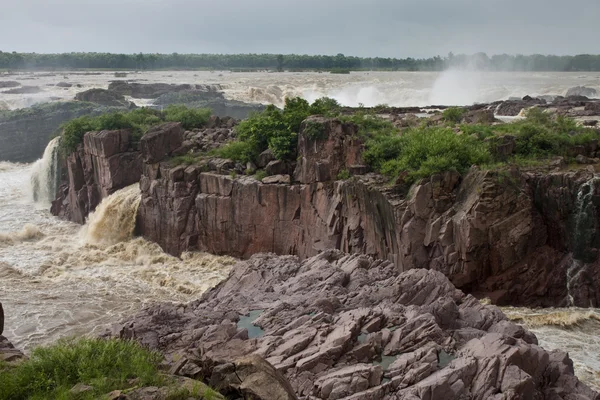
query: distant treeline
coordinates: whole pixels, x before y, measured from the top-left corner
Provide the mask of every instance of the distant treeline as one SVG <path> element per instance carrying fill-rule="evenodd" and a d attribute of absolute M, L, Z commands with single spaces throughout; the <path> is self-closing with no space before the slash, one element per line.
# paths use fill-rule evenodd
<path fill-rule="evenodd" d="M 490 57 L 483 52 L 472 55 L 455 55 L 451 53 L 444 57 L 437 56 L 425 59 L 407 58 L 403 59 L 378 57 L 372 58 L 355 57 L 338 54 L 334 56 L 320 55 L 234 54 L 230 55 L 212 54 L 142 54 L 80 53 L 46 54 L 6 52 L 0 51 L 0 69 L 20 70 L 25 69 L 129 69 L 136 70 L 169 69 L 245 70 L 390 70 L 413 71 L 439 71 L 453 66 L 506 71 L 600 71 L 600 55 L 555 56 L 551 55 L 495 55 Z"/>

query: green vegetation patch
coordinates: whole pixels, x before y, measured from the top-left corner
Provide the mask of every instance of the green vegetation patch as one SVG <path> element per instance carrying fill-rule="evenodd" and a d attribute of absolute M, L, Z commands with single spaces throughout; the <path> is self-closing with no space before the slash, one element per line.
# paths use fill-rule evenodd
<path fill-rule="evenodd" d="M 147 350 L 135 342 L 113 339 L 109 340 L 97 339 L 78 339 L 74 340 L 63 340 L 51 346 L 35 348 L 29 359 L 12 368 L 0 369 L 0 400 L 43 399 L 91 399 L 115 390 L 121 390 L 130 387 L 133 378 L 138 386 L 161 386 L 165 384 L 165 378 L 159 375 L 159 366 L 162 356 L 158 353 Z M 70 389 L 79 383 L 90 386 L 92 390 L 78 394 L 71 393 Z"/>
<path fill-rule="evenodd" d="M 467 111 L 466 109 L 459 107 L 452 107 L 445 109 L 442 114 L 443 119 L 448 122 L 455 123 L 457 123 L 461 121 L 463 116 Z"/>
<path fill-rule="evenodd" d="M 126 129 L 131 129 L 136 139 L 139 140 L 150 127 L 167 121 L 176 122 L 181 122 L 184 129 L 188 129 L 199 128 L 205 125 L 210 117 L 211 112 L 207 109 L 193 109 L 178 105 L 172 105 L 161 111 L 148 108 L 141 108 L 125 113 L 121 112 L 117 112 L 96 116 L 85 116 L 74 119 L 62 125 L 62 136 L 61 145 L 66 152 L 70 153 L 76 150 L 77 146 L 83 141 L 83 137 L 87 132 L 92 131 Z"/>
<path fill-rule="evenodd" d="M 346 118 L 359 125 L 361 134 L 366 138 L 366 149 L 363 155 L 364 161 L 375 170 L 393 178 L 405 173 L 409 182 L 448 170 L 453 170 L 463 173 L 473 165 L 495 165 L 499 166 L 505 162 L 495 158 L 495 146 L 500 143 L 500 136 L 507 135 L 514 136 L 516 147 L 514 154 L 507 162 L 522 165 L 539 165 L 541 159 L 553 156 L 567 156 L 570 148 L 579 145 L 585 145 L 600 139 L 598 131 L 577 125 L 574 120 L 561 116 L 554 116 L 534 107 L 526 113 L 526 118 L 520 121 L 495 125 L 467 124 L 460 125 L 460 133 L 448 127 L 429 127 L 424 124 L 400 131 L 387 122 L 372 116 L 357 114 Z M 454 122 L 459 121 L 465 110 L 457 108 L 446 109 L 444 118 Z"/>
<path fill-rule="evenodd" d="M 283 110 L 271 105 L 261 112 L 252 114 L 249 118 L 241 122 L 236 127 L 236 134 L 237 140 L 228 144 L 217 151 L 218 156 L 242 162 L 255 161 L 259 154 L 267 149 L 271 149 L 276 159 L 293 159 L 296 153 L 298 136 L 301 124 L 308 116 L 315 115 L 336 116 L 341 108 L 335 99 L 324 98 L 319 99 L 311 104 L 299 97 L 294 98 L 287 98 Z"/>

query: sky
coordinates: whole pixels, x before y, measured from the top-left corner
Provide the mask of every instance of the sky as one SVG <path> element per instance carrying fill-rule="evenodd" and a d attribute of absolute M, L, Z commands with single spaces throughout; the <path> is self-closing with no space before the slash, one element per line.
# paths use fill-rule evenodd
<path fill-rule="evenodd" d="M 130 53 L 253 53 L 342 54 L 355 56 L 416 57 L 444 56 L 449 52 L 470 54 L 481 51 L 491 54 L 546 54 L 569 55 L 587 53 L 600 55 L 600 0 L 299 0 L 2 0 L 0 15 L 0 51 L 49 53 L 79 51 Z"/>

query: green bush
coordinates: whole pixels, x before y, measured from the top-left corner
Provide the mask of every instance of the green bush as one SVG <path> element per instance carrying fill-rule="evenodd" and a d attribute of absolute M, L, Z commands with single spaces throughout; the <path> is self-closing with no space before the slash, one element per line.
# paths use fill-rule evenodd
<path fill-rule="evenodd" d="M 75 340 L 63 340 L 51 346 L 35 348 L 30 358 L 13 368 L 0 369 L 0 400 L 41 399 L 92 399 L 111 391 L 130 387 L 128 380 L 135 378 L 140 386 L 161 386 L 166 382 L 159 374 L 159 365 L 162 355 L 146 350 L 137 343 L 131 341 L 92 339 L 79 339 Z M 74 395 L 68 391 L 79 382 L 90 386 L 94 389 L 84 394 Z"/>
<path fill-rule="evenodd" d="M 304 128 L 304 134 L 311 139 L 314 140 L 324 139 L 325 131 L 325 127 L 321 123 L 313 121 L 306 121 Z"/>
<path fill-rule="evenodd" d="M 260 153 L 270 148 L 277 159 L 293 159 L 296 153 L 298 136 L 301 124 L 308 116 L 317 114 L 331 116 L 336 116 L 340 109 L 339 104 L 334 99 L 324 98 L 316 100 L 312 105 L 302 98 L 296 98 L 287 98 L 283 110 L 271 105 L 267 106 L 262 112 L 253 114 L 236 126 L 236 133 L 237 141 L 227 145 L 218 151 L 221 156 L 242 162 L 254 161 Z"/>
<path fill-rule="evenodd" d="M 255 175 L 254 176 L 256 180 L 262 181 L 267 175 L 266 171 L 265 171 L 261 169 L 261 170 L 256 171 Z"/>
<path fill-rule="evenodd" d="M 106 114 L 94 117 L 86 116 L 74 119 L 66 123 L 61 126 L 62 134 L 61 146 L 68 153 L 75 151 L 78 145 L 82 143 L 84 134 L 90 131 L 125 129 L 131 129 L 135 140 L 139 140 L 148 129 L 153 126 L 166 121 L 181 122 L 184 129 L 191 129 L 204 126 L 210 117 L 210 110 L 204 109 L 193 109 L 182 106 L 170 106 L 163 112 L 148 108 L 144 108 L 136 109 L 126 113 L 119 112 Z"/>
<path fill-rule="evenodd" d="M 62 126 L 63 132 L 61 142 L 61 146 L 69 153 L 75 151 L 78 145 L 83 142 L 83 137 L 85 133 L 96 129 L 96 121 L 92 117 L 84 116 L 72 120 Z"/>
<path fill-rule="evenodd" d="M 448 122 L 455 123 L 459 123 L 462 119 L 463 115 L 466 113 L 466 109 L 459 107 L 452 107 L 444 110 L 442 114 L 444 120 Z"/>
<path fill-rule="evenodd" d="M 407 172 L 410 180 L 422 178 L 444 171 L 455 170 L 462 173 L 474 164 L 483 164 L 490 161 L 490 155 L 487 147 L 481 140 L 465 135 L 459 135 L 449 128 L 432 127 L 409 129 L 401 135 L 379 135 L 367 140 L 364 156 L 365 161 L 375 169 L 391 177 L 397 176 L 402 172 Z"/>
<path fill-rule="evenodd" d="M 347 169 L 343 169 L 337 174 L 336 179 L 339 180 L 346 180 L 350 178 L 351 176 L 348 170 Z"/>
<path fill-rule="evenodd" d="M 327 97 L 323 97 L 316 100 L 311 104 L 310 109 L 310 115 L 321 115 L 329 117 L 334 117 L 338 115 L 341 109 L 341 107 L 337 100 Z"/>
<path fill-rule="evenodd" d="M 178 156 L 174 157 L 169 161 L 171 165 L 176 166 L 182 165 L 186 165 L 188 166 L 194 164 L 197 160 L 194 154 L 186 154 Z"/>
<path fill-rule="evenodd" d="M 248 142 L 239 141 L 235 141 L 227 144 L 217 149 L 216 149 L 215 153 L 218 157 L 223 158 L 230 159 L 238 161 L 245 163 L 254 159 L 255 155 L 255 150 L 252 145 Z"/>
<path fill-rule="evenodd" d="M 210 109 L 192 109 L 182 105 L 170 105 L 164 110 L 165 116 L 165 120 L 171 122 L 181 122 L 183 128 L 188 130 L 203 127 L 209 120 L 211 113 Z"/>

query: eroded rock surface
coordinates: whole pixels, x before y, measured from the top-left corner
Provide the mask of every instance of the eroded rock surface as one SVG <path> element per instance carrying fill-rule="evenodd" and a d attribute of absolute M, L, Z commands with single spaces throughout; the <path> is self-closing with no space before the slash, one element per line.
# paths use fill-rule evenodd
<path fill-rule="evenodd" d="M 141 154 L 134 141 L 130 130 L 117 130 L 113 131 L 87 132 L 84 136 L 83 144 L 79 145 L 77 151 L 68 156 L 66 162 L 68 177 L 68 183 L 63 183 L 59 190 L 59 197 L 52 202 L 51 212 L 55 215 L 82 224 L 89 213 L 93 211 L 102 199 L 120 189 L 140 181 L 142 163 Z"/>
<path fill-rule="evenodd" d="M 272 383 L 278 392 L 277 399 L 292 399 L 275 372 L 286 378 L 298 399 L 598 399 L 599 395 L 574 378 L 572 363 L 565 352 L 548 352 L 538 346 L 534 335 L 510 321 L 495 306 L 483 305 L 474 298 L 457 290 L 444 275 L 436 271 L 420 269 L 402 272 L 389 261 L 378 261 L 362 255 L 346 255 L 338 251 L 328 250 L 303 262 L 292 256 L 256 255 L 234 267 L 228 279 L 196 301 L 186 305 L 160 304 L 149 307 L 127 322 L 114 327 L 113 334 L 123 338 L 133 338 L 150 347 L 164 351 L 178 366 L 172 371 L 184 376 L 202 377 L 213 384 L 239 391 L 251 375 Z M 268 379 L 269 370 L 255 357 L 262 357 L 275 368 Z"/>
<path fill-rule="evenodd" d="M 593 170 L 525 172 L 515 168 L 496 171 L 484 171 L 474 167 L 464 178 L 453 172 L 435 175 L 416 184 L 410 189 L 401 183 L 391 188 L 380 176 L 368 173 L 345 180 L 335 180 L 341 171 L 360 171 L 360 143 L 351 127 L 336 121 L 316 117 L 306 121 L 299 137 L 299 158 L 293 182 L 284 169 L 277 168 L 277 174 L 259 181 L 251 176 L 233 176 L 245 168 L 227 160 L 215 159 L 203 164 L 172 166 L 165 157 L 145 163 L 141 182 L 140 233 L 158 243 L 168 252 L 177 255 L 189 248 L 246 258 L 261 251 L 297 255 L 304 259 L 328 248 L 336 248 L 349 253 L 360 253 L 392 261 L 402 269 L 424 268 L 442 271 L 458 288 L 490 297 L 499 304 L 542 306 L 568 305 L 568 288 L 580 288 L 574 304 L 587 307 L 600 304 L 600 265 L 596 259 L 600 241 L 595 224 L 582 231 L 582 211 L 594 221 L 600 213 L 600 185 L 595 185 Z M 506 136 L 497 145 L 497 152 L 508 158 L 515 149 L 514 137 Z M 598 154 L 597 144 L 576 146 L 569 151 L 591 159 Z M 259 158 L 259 164 L 267 166 L 278 162 L 263 155 Z M 584 257 L 574 252 L 581 246 L 593 249 Z M 585 192 L 585 205 L 578 206 L 585 184 L 591 188 Z M 574 260 L 581 260 L 583 267 L 573 273 Z M 316 130 L 307 137 L 306 126 Z M 184 146 L 183 140 L 170 147 Z"/>

